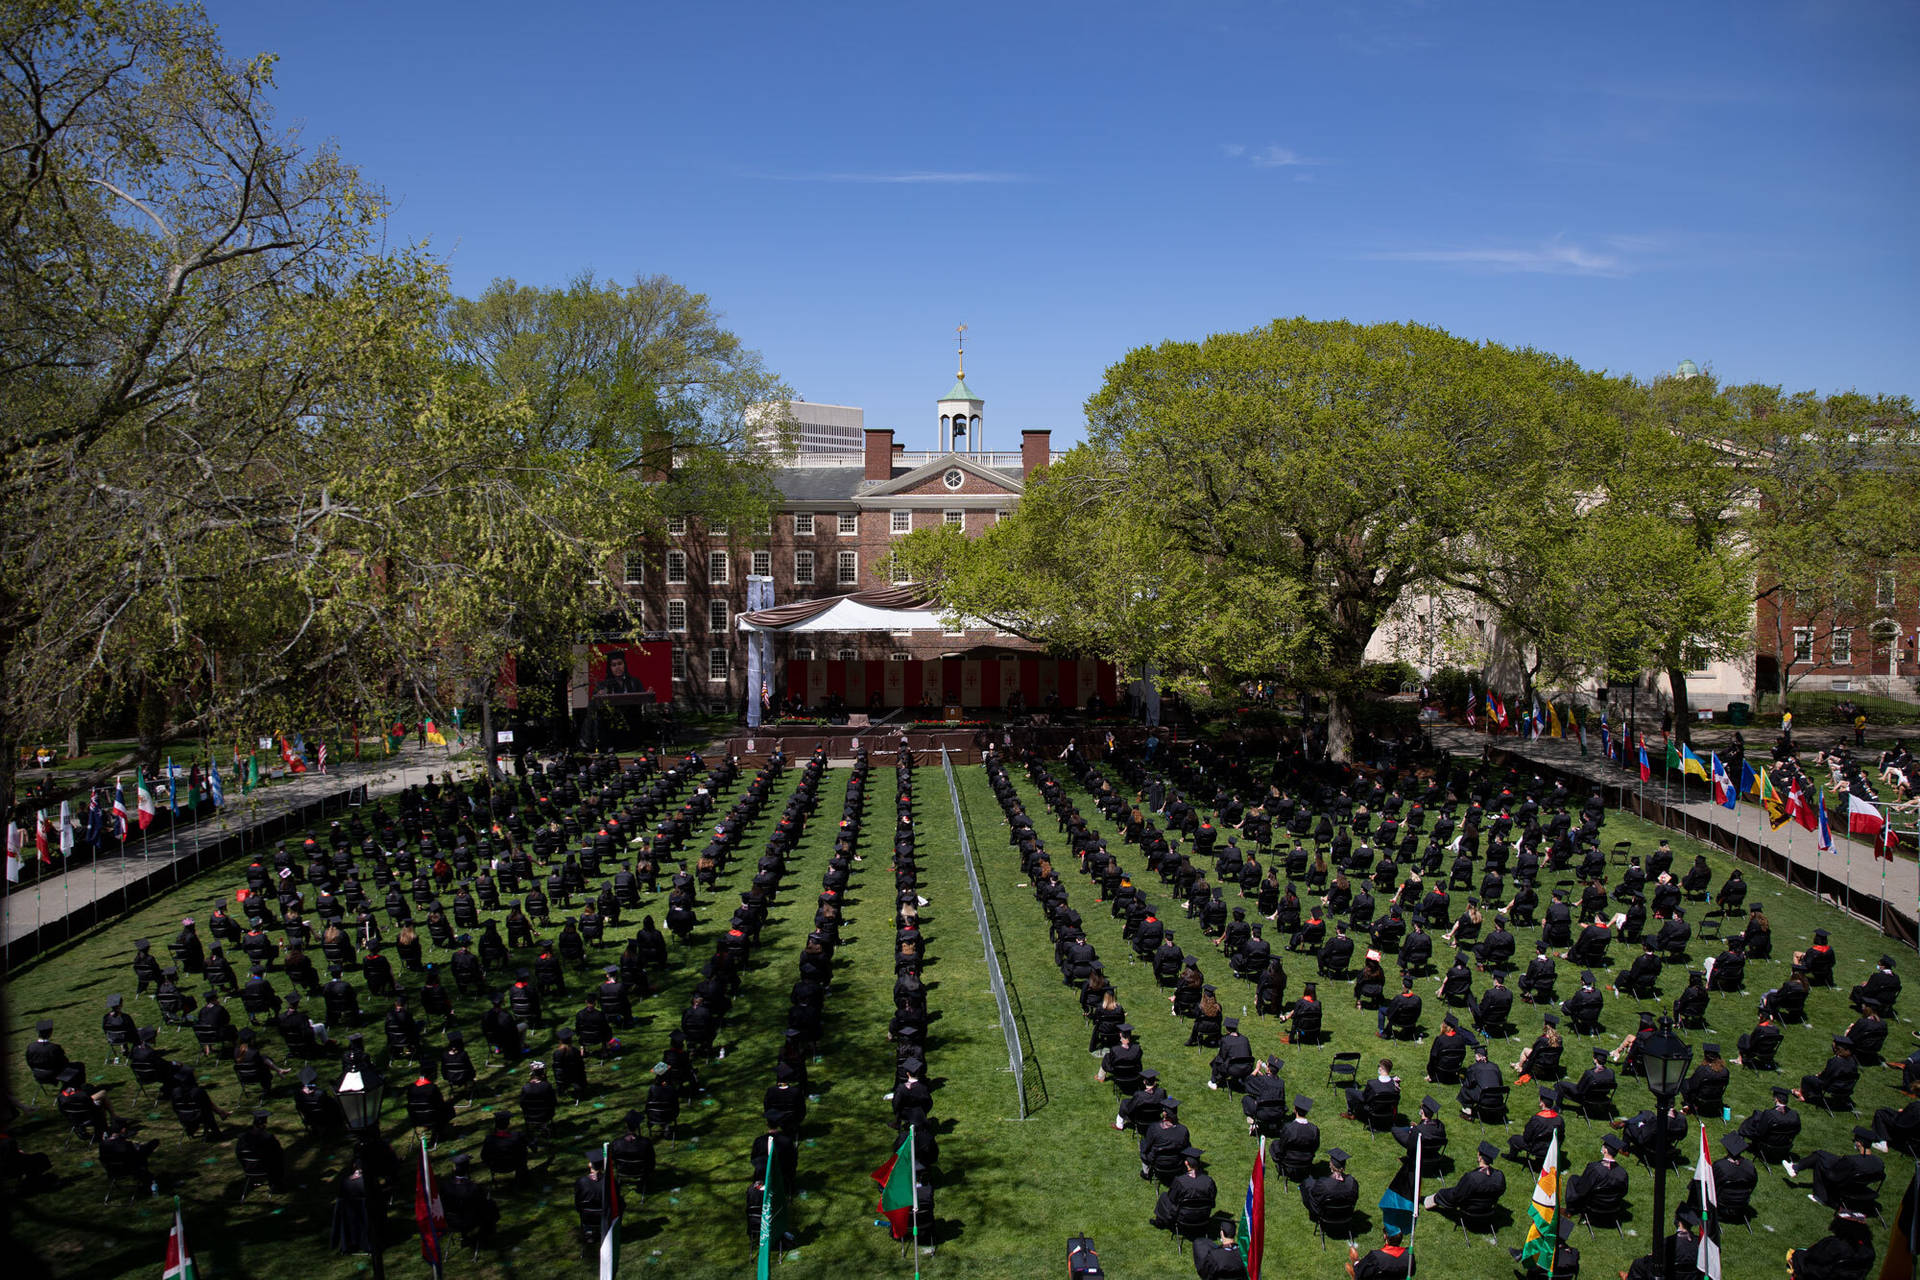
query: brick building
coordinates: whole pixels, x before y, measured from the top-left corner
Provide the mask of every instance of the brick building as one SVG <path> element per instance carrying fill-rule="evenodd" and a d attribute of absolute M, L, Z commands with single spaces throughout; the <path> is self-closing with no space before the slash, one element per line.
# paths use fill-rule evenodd
<path fill-rule="evenodd" d="M 1783 667 L 1794 691 L 1889 694 L 1898 697 L 1914 698 L 1920 665 L 1920 563 L 1878 568 L 1838 600 L 1812 600 L 1790 591 L 1776 591 L 1761 599 L 1756 610 L 1756 684 L 1758 692 L 1776 694 Z"/>
<path fill-rule="evenodd" d="M 670 524 L 665 544 L 630 552 L 621 567 L 649 644 L 670 643 L 674 701 L 686 705 L 740 711 L 748 695 L 746 642 L 735 622 L 747 605 L 749 576 L 769 578 L 775 604 L 840 596 L 892 583 L 891 547 L 912 530 L 951 523 L 976 536 L 1013 510 L 1030 478 L 1053 459 L 1049 430 L 1024 430 L 1018 452 L 983 450 L 984 402 L 960 378 L 937 404 L 939 449 L 909 451 L 890 428 L 864 428 L 861 453 L 801 452 L 775 473 L 781 502 L 771 521 L 754 530 L 716 527 L 693 516 Z M 773 637 L 772 686 L 778 695 L 792 660 L 919 663 L 938 658 L 998 659 L 1005 655 L 1039 656 L 1035 645 L 987 627 L 954 631 L 923 627 L 908 631 L 828 633 Z M 585 669 L 575 679 L 574 706 L 585 706 Z"/>

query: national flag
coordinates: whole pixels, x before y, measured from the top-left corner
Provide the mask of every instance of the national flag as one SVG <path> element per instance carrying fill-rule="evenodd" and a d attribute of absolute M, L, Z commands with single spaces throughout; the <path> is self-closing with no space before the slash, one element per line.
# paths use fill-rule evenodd
<path fill-rule="evenodd" d="M 1614 750 L 1613 741 L 1605 711 L 1603 708 L 1600 727 L 1602 742 L 1602 753 L 1604 758 L 1610 760 L 1614 759 Z"/>
<path fill-rule="evenodd" d="M 1787 816 L 1808 831 L 1818 830 L 1818 818 L 1812 806 L 1808 804 L 1804 793 L 1797 779 L 1790 781 L 1787 796 Z"/>
<path fill-rule="evenodd" d="M 1878 807 L 1856 795 L 1848 794 L 1848 829 L 1849 833 L 1878 836 L 1886 825 L 1884 817 Z"/>
<path fill-rule="evenodd" d="M 69 802 L 62 800 L 59 817 L 59 845 L 63 859 L 69 857 L 73 850 L 75 841 L 74 826 Z"/>
<path fill-rule="evenodd" d="M 303 766 L 311 764 L 312 756 L 302 734 L 296 732 L 293 737 L 293 746 L 297 761 Z"/>
<path fill-rule="evenodd" d="M 1421 1156 L 1424 1134 L 1416 1130 L 1416 1145 L 1413 1151 L 1404 1156 L 1399 1168 L 1379 1202 L 1383 1226 L 1405 1238 L 1410 1236 L 1417 1218 L 1420 1199 L 1420 1174 Z"/>
<path fill-rule="evenodd" d="M 281 752 L 283 760 L 292 774 L 304 773 L 307 768 L 305 760 L 283 733 L 280 737 Z"/>
<path fill-rule="evenodd" d="M 327 747 L 324 740 L 317 745 L 317 768 L 320 775 L 325 775 L 327 771 Z"/>
<path fill-rule="evenodd" d="M 1536 739 L 1543 735 L 1545 724 L 1539 699 L 1535 697 L 1530 725 L 1530 734 L 1532 738 Z"/>
<path fill-rule="evenodd" d="M 877 1210 L 890 1224 L 892 1236 L 897 1240 L 906 1240 L 914 1231 L 917 1206 L 916 1177 L 916 1157 L 913 1147 L 913 1127 L 911 1124 L 894 1154 L 870 1176 L 883 1187 Z"/>
<path fill-rule="evenodd" d="M 175 1197 L 175 1220 L 169 1234 L 162 1280 L 197 1280 L 198 1271 L 188 1247 L 184 1231 L 184 1224 L 178 1197 Z"/>
<path fill-rule="evenodd" d="M 1474 692 L 1472 680 L 1469 680 L 1468 689 L 1468 697 L 1466 701 L 1466 724 L 1471 728 L 1476 726 L 1476 709 L 1479 705 L 1479 696 Z"/>
<path fill-rule="evenodd" d="M 136 778 L 136 801 L 139 827 L 143 831 L 150 827 L 156 816 L 156 811 L 154 799 L 150 791 L 145 785 L 143 771 Z"/>
<path fill-rule="evenodd" d="M 770 689 L 767 681 L 763 679 L 760 685 L 759 694 L 761 703 L 763 707 L 770 707 L 771 703 L 770 693 Z"/>
<path fill-rule="evenodd" d="M 248 791 L 258 787 L 261 783 L 258 760 L 257 756 L 250 756 L 247 760 L 243 780 L 243 790 Z"/>
<path fill-rule="evenodd" d="M 211 802 L 216 808 L 224 806 L 224 790 L 217 769 L 217 763 L 210 759 L 208 764 L 207 787 L 208 795 Z"/>
<path fill-rule="evenodd" d="M 1557 1243 L 1558 1134 L 1554 1133 L 1528 1207 L 1529 1230 L 1518 1260 L 1523 1267 L 1531 1262 L 1550 1274 Z"/>
<path fill-rule="evenodd" d="M 397 750 L 403 745 L 405 738 L 405 725 L 397 721 L 392 727 L 382 735 L 389 754 Z"/>
<path fill-rule="evenodd" d="M 24 847 L 24 834 L 17 824 L 10 821 L 6 829 L 6 874 L 9 882 L 18 881 L 21 871 L 21 860 L 20 855 Z M 44 844 L 42 856 L 44 861 Z"/>
<path fill-rule="evenodd" d="M 1818 797 L 1818 839 L 1817 850 L 1824 852 L 1833 851 L 1834 847 L 1826 809 L 1824 802 L 1824 791 Z"/>
<path fill-rule="evenodd" d="M 1710 770 L 1714 802 L 1722 807 L 1733 809 L 1737 807 L 1738 798 L 1734 790 L 1732 781 L 1725 766 L 1716 753 L 1712 753 Z"/>
<path fill-rule="evenodd" d="M 771 1280 L 771 1262 L 787 1232 L 787 1206 L 780 1159 L 769 1143 L 766 1159 L 758 1239 L 756 1280 Z"/>
<path fill-rule="evenodd" d="M 1742 795 L 1751 795 L 1757 798 L 1761 795 L 1762 773 L 1754 769 L 1751 764 L 1743 759 L 1741 776 L 1739 782 L 1739 790 Z"/>
<path fill-rule="evenodd" d="M 1547 736 L 1554 739 L 1563 738 L 1563 729 L 1561 720 L 1554 705 L 1549 701 L 1546 706 L 1548 719 L 1547 724 Z"/>
<path fill-rule="evenodd" d="M 36 820 L 35 843 L 39 860 L 44 864 L 51 864 L 52 860 L 50 850 L 54 837 L 46 812 L 43 808 L 37 812 Z"/>
<path fill-rule="evenodd" d="M 428 745 L 447 746 L 445 734 L 439 729 L 436 720 L 428 719 L 425 724 L 425 737 Z"/>
<path fill-rule="evenodd" d="M 1786 802 L 1766 771 L 1762 770 L 1759 775 L 1759 800 L 1768 817 L 1771 828 L 1777 829 L 1785 824 L 1788 819 Z"/>
<path fill-rule="evenodd" d="M 1486 694 L 1487 711 L 1490 722 L 1503 729 L 1508 727 L 1508 714 L 1503 702 L 1489 689 Z"/>
<path fill-rule="evenodd" d="M 166 764 L 169 798 L 169 812 L 177 818 L 180 809 L 180 805 L 177 792 L 178 788 L 177 770 L 168 756 Z"/>
<path fill-rule="evenodd" d="M 128 816 L 124 800 L 123 780 L 117 777 L 112 803 L 113 835 L 124 844 L 128 834 Z"/>
<path fill-rule="evenodd" d="M 623 1208 L 623 1200 L 617 1184 L 616 1171 L 610 1157 L 607 1144 L 603 1144 L 604 1190 L 599 1228 L 600 1238 L 598 1254 L 599 1280 L 614 1280 L 618 1266 Z M 771 1159 L 771 1151 L 769 1164 L 777 1163 Z"/>
<path fill-rule="evenodd" d="M 1267 1139 L 1262 1135 L 1250 1175 L 1247 1189 L 1244 1199 L 1240 1234 L 1244 1245 L 1248 1280 L 1259 1280 L 1264 1246 L 1265 1210 L 1264 1168 Z"/>
<path fill-rule="evenodd" d="M 101 800 L 101 791 L 98 787 L 90 789 L 84 837 L 87 843 L 96 847 L 104 831 L 106 820 Z"/>
<path fill-rule="evenodd" d="M 1722 1280 L 1722 1269 L 1717 1207 L 1717 1192 L 1714 1180 L 1709 1142 L 1704 1121 L 1700 1128 L 1699 1152 L 1694 1176 L 1698 1186 L 1703 1230 L 1698 1249 L 1695 1267 L 1705 1280 Z"/>
<path fill-rule="evenodd" d="M 1697 777 L 1704 781 L 1709 780 L 1710 774 L 1708 767 L 1688 744 L 1680 743 L 1677 749 L 1679 764 L 1683 774 Z"/>
<path fill-rule="evenodd" d="M 436 1279 L 443 1274 L 443 1257 L 441 1241 L 447 1230 L 447 1221 L 428 1153 L 427 1138 L 419 1138 L 419 1160 L 416 1172 L 416 1192 L 415 1215 L 420 1238 L 421 1255 L 431 1268 Z"/>
<path fill-rule="evenodd" d="M 1638 770 L 1641 783 L 1649 782 L 1651 778 L 1651 767 L 1645 744 L 1644 734 L 1642 735 L 1638 754 Z"/>

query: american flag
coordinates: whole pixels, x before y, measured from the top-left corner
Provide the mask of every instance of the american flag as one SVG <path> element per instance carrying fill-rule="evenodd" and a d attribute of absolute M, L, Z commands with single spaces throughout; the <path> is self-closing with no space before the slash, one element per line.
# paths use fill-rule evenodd
<path fill-rule="evenodd" d="M 327 746 L 323 740 L 318 746 L 317 753 L 317 758 L 318 772 L 324 775 L 326 773 L 327 759 Z"/>

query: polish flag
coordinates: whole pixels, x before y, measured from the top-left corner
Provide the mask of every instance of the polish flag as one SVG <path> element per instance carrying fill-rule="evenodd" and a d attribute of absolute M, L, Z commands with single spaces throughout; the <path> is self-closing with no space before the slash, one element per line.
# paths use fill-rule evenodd
<path fill-rule="evenodd" d="M 1891 858 L 1897 838 L 1878 807 L 1856 795 L 1850 794 L 1848 800 L 1848 829 L 1851 834 L 1871 836 L 1875 838 L 1875 856 Z"/>

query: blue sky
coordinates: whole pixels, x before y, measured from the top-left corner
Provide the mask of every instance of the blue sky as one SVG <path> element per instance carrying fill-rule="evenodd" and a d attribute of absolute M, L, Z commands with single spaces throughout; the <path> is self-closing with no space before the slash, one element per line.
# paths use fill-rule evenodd
<path fill-rule="evenodd" d="M 1134 346 L 1253 326 L 1276 316 L 1424 321 L 1467 336 L 1552 349 L 1593 367 L 1650 376 L 1689 356 L 1728 380 L 1908 394 L 1916 389 L 1916 185 L 1920 185 L 1920 5 L 1885 3 L 1606 4 L 1274 3 L 871 5 L 290 4 L 215 0 L 208 7 L 231 54 L 279 53 L 277 109 L 315 140 L 330 138 L 395 202 L 394 237 L 430 240 L 464 293 L 500 276 L 553 285 L 584 269 L 613 279 L 662 271 L 711 296 L 731 326 L 807 399 L 865 406 L 868 425 L 900 428 L 909 447 L 932 447 L 933 401 L 952 381 L 954 325 L 968 325 L 968 381 L 986 400 L 987 446 L 1012 448 L 1022 427 L 1080 436 L 1083 404 L 1108 367 Z"/>

